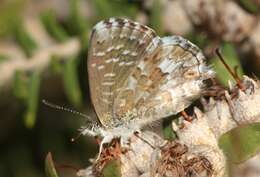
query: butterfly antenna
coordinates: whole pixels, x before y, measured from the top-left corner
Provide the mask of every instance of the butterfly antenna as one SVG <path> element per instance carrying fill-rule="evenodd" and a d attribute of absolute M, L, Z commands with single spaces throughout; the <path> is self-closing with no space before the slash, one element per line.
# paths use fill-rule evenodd
<path fill-rule="evenodd" d="M 219 47 L 218 49 L 217 47 L 216 51 L 215 51 L 220 60 L 225 67 L 235 80 L 237 84 L 238 87 L 242 90 L 244 90 L 244 86 L 242 85 L 241 81 L 237 75 L 237 74 L 233 72 L 233 71 L 225 61 L 222 55 L 221 54 Z"/>
<path fill-rule="evenodd" d="M 143 138 L 139 135 L 139 132 L 134 132 L 134 135 L 145 143 L 149 145 L 152 149 L 156 149 L 156 147 L 154 146 L 148 141 Z"/>
<path fill-rule="evenodd" d="M 77 140 L 79 139 L 82 134 L 82 132 L 80 132 L 75 138 L 71 138 L 71 142 L 73 143 Z"/>
<path fill-rule="evenodd" d="M 58 110 L 61 110 L 72 113 L 73 114 L 75 114 L 88 119 L 88 120 L 92 122 L 92 118 L 91 117 L 87 115 L 82 113 L 75 110 L 70 109 L 56 104 L 50 102 L 44 99 L 42 101 L 43 105 L 44 103 L 45 105 Z"/>

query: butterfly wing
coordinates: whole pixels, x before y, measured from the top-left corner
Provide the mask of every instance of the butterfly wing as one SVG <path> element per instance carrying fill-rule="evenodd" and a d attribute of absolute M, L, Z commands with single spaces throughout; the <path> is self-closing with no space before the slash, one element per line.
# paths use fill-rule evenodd
<path fill-rule="evenodd" d="M 121 122 L 114 114 L 113 107 L 116 96 L 120 93 L 124 86 L 125 81 L 127 80 L 139 61 L 143 59 L 150 52 L 157 48 L 157 43 L 155 39 L 156 35 L 152 29 L 126 19 L 121 19 L 111 18 L 107 20 L 99 22 L 93 29 L 91 36 L 88 57 L 88 71 L 91 97 L 95 110 L 102 125 L 106 127 L 112 127 Z"/>
<path fill-rule="evenodd" d="M 117 116 L 121 117 L 126 110 L 131 110 L 138 113 L 139 123 L 143 124 L 175 114 L 185 109 L 192 101 L 200 96 L 204 86 L 202 81 L 213 76 L 213 71 L 206 66 L 205 59 L 197 46 L 179 36 L 163 37 L 157 49 L 139 61 L 136 67 L 126 81 L 124 88 L 118 95 L 115 102 L 114 110 Z M 130 109 L 128 100 L 132 100 Z"/>

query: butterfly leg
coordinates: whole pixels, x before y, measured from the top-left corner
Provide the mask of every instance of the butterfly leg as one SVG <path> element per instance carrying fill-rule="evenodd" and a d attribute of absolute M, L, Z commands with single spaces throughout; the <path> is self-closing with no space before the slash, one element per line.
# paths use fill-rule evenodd
<path fill-rule="evenodd" d="M 91 128 L 87 127 L 82 127 L 81 130 L 80 129 L 82 135 L 88 135 L 94 137 L 101 135 L 100 134 L 100 132 L 101 128 L 95 125 L 94 124 Z"/>
<path fill-rule="evenodd" d="M 104 137 L 101 142 L 99 147 L 99 151 L 98 156 L 96 160 L 97 161 L 98 161 L 101 155 L 103 148 L 104 144 L 109 143 L 113 140 L 114 137 L 112 135 L 108 135 Z"/>
<path fill-rule="evenodd" d="M 186 121 L 191 122 L 192 122 L 192 119 L 194 119 L 190 116 L 183 110 L 182 112 L 181 110 L 181 114 Z"/>

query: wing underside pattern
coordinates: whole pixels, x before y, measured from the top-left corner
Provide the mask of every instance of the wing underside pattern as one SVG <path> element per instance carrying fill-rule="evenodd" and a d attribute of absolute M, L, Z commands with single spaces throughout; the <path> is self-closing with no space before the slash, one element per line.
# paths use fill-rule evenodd
<path fill-rule="evenodd" d="M 140 60 L 137 66 L 127 80 L 121 92 L 117 97 L 115 104 L 116 108 L 114 109 L 116 113 L 117 117 L 124 117 L 123 114 L 128 110 L 135 110 L 138 114 L 139 122 L 147 123 L 153 121 L 175 114 L 185 109 L 192 101 L 200 96 L 203 88 L 203 80 L 213 76 L 213 72 L 205 65 L 205 58 L 197 47 L 188 41 L 178 36 L 167 37 L 161 38 L 160 46 L 155 50 L 153 54 L 142 60 Z M 125 100 L 131 100 L 131 103 L 128 102 L 127 108 L 124 107 Z M 126 97 L 126 93 L 129 93 Z M 120 95 L 123 95 L 122 99 Z"/>
<path fill-rule="evenodd" d="M 201 93 L 203 86 L 203 80 L 211 77 L 213 73 L 210 69 L 206 67 L 205 59 L 200 51 L 195 45 L 184 39 L 178 36 L 159 38 L 152 29 L 129 20 L 112 18 L 98 23 L 95 27 L 92 33 L 88 61 L 88 68 L 92 100 L 100 121 L 106 127 L 112 127 L 119 123 L 126 123 L 129 121 L 126 115 L 130 112 L 137 112 L 139 121 L 144 123 L 177 113 L 187 107 L 191 101 L 198 97 Z"/>
<path fill-rule="evenodd" d="M 122 88 L 125 81 L 135 67 L 139 60 L 143 58 L 149 52 L 148 49 L 152 50 L 157 47 L 156 41 L 152 41 L 156 36 L 153 30 L 147 27 L 125 19 L 116 19 L 112 18 L 108 20 L 100 22 L 95 26 L 91 36 L 90 47 L 88 58 L 88 70 L 90 85 L 91 97 L 97 114 L 102 125 L 110 127 L 113 122 L 113 107 L 115 98 Z"/>

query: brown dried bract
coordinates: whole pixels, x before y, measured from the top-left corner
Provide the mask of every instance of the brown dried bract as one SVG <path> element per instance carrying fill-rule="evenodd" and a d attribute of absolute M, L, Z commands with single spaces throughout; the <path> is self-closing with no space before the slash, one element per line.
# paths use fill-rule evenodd
<path fill-rule="evenodd" d="M 121 154 L 123 153 L 123 152 L 120 145 L 120 139 L 113 139 L 111 143 L 107 144 L 105 144 L 102 150 L 100 157 L 96 163 L 94 165 L 94 170 L 96 174 L 101 174 L 103 168 L 112 160 L 119 159 Z"/>
<path fill-rule="evenodd" d="M 188 149 L 188 147 L 179 143 L 173 142 L 168 142 L 161 150 L 161 156 L 160 158 L 155 165 L 154 171 L 151 174 L 152 177 L 158 176 L 163 177 L 170 177 L 174 176 L 185 177 L 208 177 L 212 176 L 212 166 L 210 162 L 204 157 L 200 156 L 196 156 L 189 154 Z"/>
<path fill-rule="evenodd" d="M 228 92 L 230 94 L 231 98 L 232 99 L 237 97 L 239 92 L 239 90 L 244 91 L 242 92 L 248 91 L 250 90 L 253 94 L 254 90 L 254 85 L 253 87 L 252 82 L 242 81 L 241 80 L 241 84 L 243 88 L 243 90 L 241 90 L 239 86 L 236 85 L 235 87 L 228 89 L 219 84 L 214 78 L 211 78 L 212 86 L 208 88 L 208 89 L 204 91 L 203 95 L 207 97 L 211 97 L 215 99 L 216 100 L 222 100 L 226 99 L 225 92 Z"/>
<path fill-rule="evenodd" d="M 208 97 L 212 97 L 216 100 L 223 100 L 225 98 L 225 94 L 226 88 L 225 88 L 218 83 L 215 78 L 211 78 L 210 80 L 211 82 L 211 86 L 204 91 L 203 94 L 204 96 Z"/>

